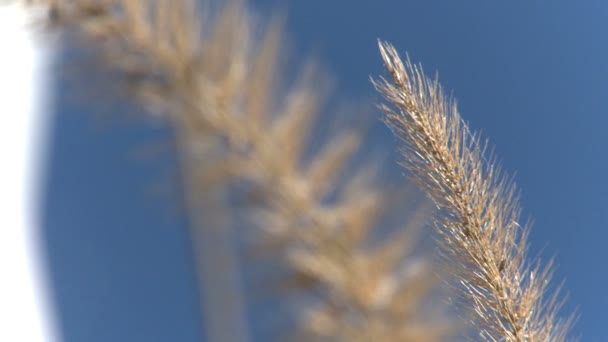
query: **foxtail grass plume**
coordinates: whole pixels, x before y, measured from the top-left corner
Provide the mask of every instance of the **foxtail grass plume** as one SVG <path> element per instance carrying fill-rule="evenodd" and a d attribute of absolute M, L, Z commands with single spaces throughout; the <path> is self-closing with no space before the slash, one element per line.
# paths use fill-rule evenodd
<path fill-rule="evenodd" d="M 299 323 L 302 332 L 311 339 L 338 341 L 441 341 L 449 334 L 448 326 L 443 320 L 423 316 L 426 301 L 434 286 L 430 270 L 426 265 L 403 273 L 399 266 L 408 262 L 413 241 L 408 232 L 400 232 L 398 238 L 388 239 L 372 249 L 364 248 L 366 239 L 374 233 L 378 217 L 385 209 L 386 192 L 369 180 L 369 169 L 347 170 L 353 175 L 342 188 L 338 185 L 351 158 L 362 142 L 359 130 L 344 129 L 332 136 L 312 158 L 303 158 L 308 138 L 314 134 L 313 123 L 322 106 L 325 90 L 323 73 L 313 64 L 306 66 L 293 87 L 285 87 L 283 72 L 278 66 L 284 40 L 277 20 L 258 36 L 246 5 L 239 1 L 229 1 L 217 11 L 209 3 L 202 12 L 189 0 L 46 0 L 51 7 L 50 27 L 67 28 L 98 55 L 102 65 L 112 71 L 127 89 L 127 95 L 148 110 L 164 117 L 175 129 L 186 179 L 185 185 L 189 204 L 202 204 L 218 191 L 226 193 L 234 183 L 247 183 L 247 212 L 252 212 L 251 220 L 259 229 L 260 239 L 270 240 L 295 273 L 308 277 L 317 288 L 322 287 L 320 298 Z M 193 222 L 206 230 L 204 217 Z M 227 201 L 218 199 L 220 205 L 227 205 Z M 214 275 L 205 274 L 204 282 Z"/>
<path fill-rule="evenodd" d="M 425 75 L 421 66 L 412 64 L 408 58 L 404 63 L 392 45 L 380 41 L 379 48 L 386 68 L 390 75 L 389 79 L 381 78 L 372 82 L 385 100 L 380 107 L 385 115 L 385 120 L 402 144 L 403 166 L 410 171 L 414 179 L 434 202 L 439 210 L 435 218 L 443 253 L 450 259 L 457 260 L 455 283 L 472 308 L 472 323 L 481 338 L 488 341 L 537 342 L 565 340 L 570 320 L 560 321 L 558 314 L 561 302 L 558 291 L 548 294 L 551 262 L 543 266 L 539 260 L 529 261 L 527 255 L 528 225 L 520 225 L 521 213 L 517 190 L 514 182 L 503 173 L 491 153 L 487 153 L 487 145 L 480 141 L 479 136 L 471 134 L 459 113 L 455 102 L 447 97 L 436 79 L 432 80 Z"/>

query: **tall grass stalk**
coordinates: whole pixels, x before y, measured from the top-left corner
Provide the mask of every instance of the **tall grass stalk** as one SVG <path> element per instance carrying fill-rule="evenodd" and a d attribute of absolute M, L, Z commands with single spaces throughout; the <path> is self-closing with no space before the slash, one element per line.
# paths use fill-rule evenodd
<path fill-rule="evenodd" d="M 501 169 L 478 135 L 471 134 L 459 113 L 455 102 L 447 97 L 436 79 L 428 79 L 421 66 L 412 64 L 408 58 L 404 63 L 392 45 L 380 41 L 379 48 L 390 78 L 381 78 L 373 83 L 385 99 L 381 107 L 387 123 L 402 143 L 403 166 L 410 171 L 414 179 L 435 203 L 439 210 L 435 218 L 441 244 L 447 259 L 459 260 L 455 282 L 473 309 L 473 324 L 482 339 L 492 341 L 562 341 L 566 338 L 569 321 L 559 321 L 558 312 L 561 302 L 558 291 L 549 294 L 549 280 L 552 274 L 551 263 L 543 265 L 540 260 L 527 260 L 528 225 L 522 224 L 518 192 L 514 183 Z"/>
<path fill-rule="evenodd" d="M 387 193 L 374 182 L 373 172 L 366 167 L 345 170 L 351 158 L 363 141 L 358 130 L 345 129 L 335 133 L 312 158 L 305 158 L 307 139 L 314 134 L 312 127 L 326 91 L 324 74 L 313 64 L 305 68 L 293 87 L 285 86 L 283 71 L 278 67 L 283 41 L 280 24 L 274 22 L 258 36 L 245 3 L 230 0 L 218 10 L 209 4 L 201 11 L 189 0 L 40 0 L 51 6 L 49 26 L 69 30 L 99 56 L 102 65 L 115 73 L 127 90 L 129 96 L 151 112 L 163 115 L 174 128 L 178 136 L 182 163 L 186 173 L 185 189 L 196 229 L 203 234 L 192 238 L 213 238 L 205 232 L 228 227 L 209 227 L 205 217 L 200 217 L 201 204 L 228 205 L 221 196 L 230 194 L 233 185 L 245 183 L 249 186 L 239 197 L 246 199 L 248 216 L 258 228 L 259 239 L 269 242 L 297 276 L 307 280 L 298 290 L 317 290 L 318 298 L 300 321 L 298 335 L 307 339 L 338 341 L 439 341 L 448 335 L 449 327 L 444 321 L 423 315 L 427 299 L 434 286 L 433 276 L 426 263 L 415 267 L 410 254 L 414 240 L 408 231 L 402 231 L 370 248 L 369 240 L 376 235 L 378 220 L 387 208 Z M 213 341 L 246 340 L 225 331 L 226 321 L 234 325 L 230 329 L 248 329 L 242 319 L 242 307 L 224 292 L 204 295 L 217 300 L 206 310 L 208 322 L 216 333 L 208 338 Z M 202 254 L 201 264 L 215 263 L 232 269 L 233 263 L 224 263 L 221 257 L 232 252 L 213 255 Z M 218 276 L 216 267 L 203 267 L 203 283 Z"/>

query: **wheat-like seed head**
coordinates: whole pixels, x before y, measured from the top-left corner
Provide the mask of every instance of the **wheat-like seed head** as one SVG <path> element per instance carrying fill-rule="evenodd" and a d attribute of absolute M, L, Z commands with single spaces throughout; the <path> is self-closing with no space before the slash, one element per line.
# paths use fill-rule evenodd
<path fill-rule="evenodd" d="M 559 300 L 557 290 L 553 296 L 546 298 L 552 263 L 542 266 L 537 260 L 531 263 L 526 259 L 528 227 L 520 224 L 520 208 L 515 183 L 504 174 L 491 154 L 486 153 L 487 145 L 480 142 L 479 136 L 472 135 L 460 116 L 455 102 L 447 98 L 437 80 L 428 79 L 420 66 L 412 64 L 408 58 L 404 64 L 391 44 L 380 42 L 379 49 L 392 80 L 382 79 L 373 83 L 386 101 L 381 106 L 386 121 L 403 144 L 401 151 L 404 158 L 403 166 L 410 170 L 415 180 L 425 191 L 439 208 L 436 223 L 444 253 L 460 262 L 456 282 L 474 309 L 474 324 L 485 341 L 563 341 L 569 325 L 558 321 Z"/>
<path fill-rule="evenodd" d="M 420 266 L 417 271 L 401 272 L 398 266 L 410 259 L 412 237 L 406 231 L 372 249 L 364 249 L 365 241 L 374 234 L 377 218 L 384 212 L 386 192 L 367 180 L 369 171 L 364 168 L 340 190 L 337 184 L 345 166 L 361 143 L 359 131 L 346 129 L 331 138 L 309 162 L 304 162 L 304 150 L 326 89 L 322 75 L 313 64 L 304 69 L 294 87 L 286 90 L 280 82 L 282 70 L 277 67 L 282 42 L 280 25 L 272 23 L 261 37 L 255 36 L 249 13 L 241 1 L 230 1 L 218 12 L 200 14 L 191 0 L 46 0 L 51 6 L 51 25 L 74 30 L 80 39 L 97 51 L 103 64 L 124 80 L 130 95 L 147 108 L 164 115 L 181 136 L 193 189 L 188 189 L 202 196 L 213 188 L 226 187 L 242 180 L 252 185 L 246 196 L 260 230 L 260 239 L 271 240 L 296 274 L 312 280 L 315 288 L 321 287 L 323 295 L 318 305 L 311 309 L 300 326 L 309 338 L 342 341 L 440 341 L 448 334 L 448 326 L 443 321 L 422 317 L 421 311 L 434 283 L 428 266 Z M 327 201 L 328 197 L 337 193 L 337 201 Z"/>

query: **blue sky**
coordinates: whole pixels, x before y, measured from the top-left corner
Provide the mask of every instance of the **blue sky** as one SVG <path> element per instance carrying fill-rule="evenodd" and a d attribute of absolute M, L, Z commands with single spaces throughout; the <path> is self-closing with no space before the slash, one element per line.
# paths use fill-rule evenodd
<path fill-rule="evenodd" d="M 254 1 L 252 5 L 263 17 L 278 6 L 287 10 L 291 53 L 298 58 L 312 54 L 321 59 L 336 81 L 339 96 L 376 99 L 368 78 L 383 73 L 376 47 L 376 38 L 388 40 L 431 73 L 438 71 L 441 83 L 459 99 L 461 113 L 474 129 L 489 137 L 506 170 L 515 174 L 523 193 L 523 209 L 535 222 L 531 236 L 532 251 L 556 256 L 557 280 L 565 279 L 570 298 L 566 309 L 578 308 L 581 316 L 575 330 L 586 341 L 608 341 L 603 325 L 607 320 L 608 292 L 604 290 L 608 281 L 607 211 L 608 183 L 604 177 L 608 170 L 606 155 L 608 142 L 605 94 L 608 90 L 608 2 L 601 0 L 563 1 L 559 0 L 463 1 L 406 0 L 350 1 Z M 150 187 L 170 178 L 174 170 L 167 152 L 148 158 L 136 158 L 133 150 L 167 134 L 157 124 L 105 117 L 103 108 L 92 111 L 66 100 L 75 89 L 73 82 L 57 81 L 59 96 L 47 185 L 45 231 L 60 317 L 67 341 L 197 341 L 202 336 L 185 222 L 175 212 L 177 196 L 151 194 Z M 372 131 L 373 138 L 385 149 L 396 149 L 389 131 L 378 124 Z"/>

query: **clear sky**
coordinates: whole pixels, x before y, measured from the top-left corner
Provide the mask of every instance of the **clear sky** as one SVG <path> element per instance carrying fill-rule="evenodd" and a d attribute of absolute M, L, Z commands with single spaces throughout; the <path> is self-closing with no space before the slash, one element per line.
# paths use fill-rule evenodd
<path fill-rule="evenodd" d="M 606 133 L 608 102 L 604 99 L 608 89 L 608 2 L 601 0 L 526 0 L 496 1 L 481 0 L 443 1 L 430 0 L 324 1 L 254 1 L 254 6 L 263 16 L 278 5 L 287 10 L 291 50 L 297 56 L 316 54 L 333 74 L 340 96 L 376 98 L 367 78 L 383 72 L 376 46 L 377 37 L 388 40 L 431 73 L 438 71 L 441 83 L 459 99 L 461 113 L 474 130 L 481 130 L 491 140 L 507 171 L 514 173 L 522 190 L 525 213 L 535 220 L 531 237 L 532 251 L 556 257 L 558 281 L 564 279 L 570 298 L 566 309 L 578 308 L 581 316 L 575 330 L 586 341 L 608 341 L 606 308 L 608 300 L 607 244 L 608 204 L 607 159 L 608 137 Z M 157 126 L 138 127 L 138 122 L 122 120 L 84 111 L 82 104 L 68 103 L 66 93 L 58 101 L 52 153 L 48 176 L 45 229 L 62 325 L 67 341 L 196 341 L 202 336 L 184 222 L 178 219 L 167 194 L 150 196 L 150 187 L 168 179 L 173 171 L 167 153 L 149 158 L 133 158 L 133 145 L 143 146 L 165 133 Z M 387 149 L 395 149 L 394 140 L 379 123 L 372 134 Z M 59 91 L 67 93 L 75 89 L 73 82 L 57 81 Z"/>

